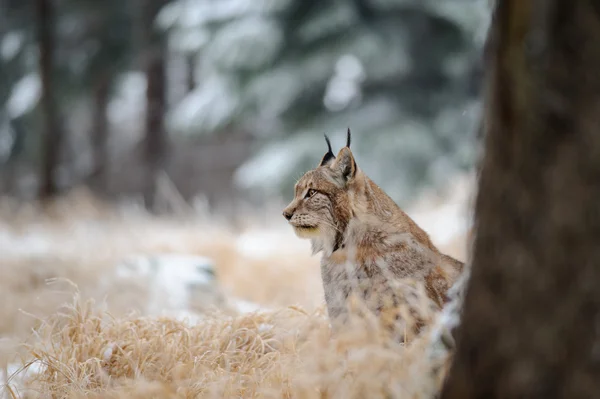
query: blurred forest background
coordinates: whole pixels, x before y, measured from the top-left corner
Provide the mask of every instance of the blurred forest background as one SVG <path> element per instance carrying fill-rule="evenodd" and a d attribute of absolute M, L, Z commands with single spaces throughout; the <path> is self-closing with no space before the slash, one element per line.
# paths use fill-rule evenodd
<path fill-rule="evenodd" d="M 480 152 L 477 128 L 481 113 L 482 50 L 491 14 L 490 0 L 0 0 L 0 293 L 0 397 L 26 397 L 12 394 L 18 389 L 58 397 L 120 397 L 149 397 L 146 382 L 163 384 L 179 394 L 196 397 L 200 391 L 217 392 L 214 397 L 246 397 L 266 391 L 272 397 L 321 397 L 330 390 L 340 393 L 386 392 L 389 385 L 401 395 L 438 389 L 439 352 L 436 334 L 393 352 L 361 334 L 371 330 L 353 327 L 356 361 L 348 362 L 335 340 L 329 340 L 319 257 L 312 256 L 308 240 L 299 240 L 280 213 L 293 196 L 293 183 L 308 169 L 315 167 L 327 149 L 323 134 L 328 134 L 336 151 L 345 143 L 346 129 L 352 128 L 352 148 L 360 167 L 407 211 L 444 254 L 467 260 L 474 167 Z M 114 320 L 114 330 L 93 327 L 78 315 Z M 83 343 L 71 339 L 71 333 L 37 329 L 46 326 L 78 330 Z M 189 325 L 198 342 L 182 327 L 181 334 L 163 333 L 179 322 Z M 92 313 L 79 307 L 79 299 L 96 301 Z M 140 344 L 145 333 L 157 346 Z M 357 369 L 362 378 L 342 378 Z M 166 317 L 151 322 L 146 316 Z"/>
<path fill-rule="evenodd" d="M 337 151 L 349 126 L 353 133 L 353 148 L 363 169 L 401 205 L 412 199 L 425 186 L 442 188 L 453 176 L 472 167 L 477 157 L 476 124 L 480 114 L 479 85 L 482 72 L 481 50 L 489 19 L 490 3 L 482 0 L 0 0 L 0 193 L 24 200 L 51 198 L 83 185 L 104 198 L 143 200 L 149 209 L 160 210 L 169 195 L 193 204 L 195 198 L 203 198 L 213 207 L 225 207 L 229 212 L 242 199 L 256 205 L 292 194 L 292 185 L 302 172 L 314 166 L 326 150 L 323 133 L 330 135 Z"/>

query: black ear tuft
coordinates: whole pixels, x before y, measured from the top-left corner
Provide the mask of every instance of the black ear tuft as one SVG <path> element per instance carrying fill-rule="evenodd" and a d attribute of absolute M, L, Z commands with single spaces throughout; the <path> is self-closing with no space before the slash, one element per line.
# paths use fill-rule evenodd
<path fill-rule="evenodd" d="M 330 140 L 326 134 L 324 134 L 325 139 L 328 146 L 328 152 L 333 154 L 332 148 Z"/>
<path fill-rule="evenodd" d="M 324 156 L 319 166 L 321 166 L 325 165 L 334 159 L 335 159 L 335 155 L 333 153 L 331 144 L 330 140 L 326 134 L 324 134 L 325 139 L 328 146 L 328 151 Z"/>
<path fill-rule="evenodd" d="M 351 142 L 351 132 L 349 127 L 348 126 L 347 135 L 347 142 L 346 147 L 350 148 Z"/>

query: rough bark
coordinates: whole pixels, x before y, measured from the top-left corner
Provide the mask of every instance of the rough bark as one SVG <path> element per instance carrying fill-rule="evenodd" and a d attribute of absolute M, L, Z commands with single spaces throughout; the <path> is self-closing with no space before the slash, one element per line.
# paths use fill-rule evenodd
<path fill-rule="evenodd" d="M 467 289 L 455 360 L 441 398 L 585 398 L 600 397 L 600 195 L 600 25 L 599 2 L 590 0 L 501 0 L 497 3 L 488 42 L 484 125 L 486 141 L 475 211 L 476 221 L 471 278 Z"/>
<path fill-rule="evenodd" d="M 36 8 L 37 35 L 39 50 L 39 69 L 42 87 L 41 101 L 43 120 L 42 160 L 41 165 L 39 195 L 41 199 L 48 199 L 55 196 L 58 192 L 56 177 L 56 170 L 59 160 L 59 156 L 63 135 L 61 130 L 57 106 L 54 96 L 53 62 L 54 54 L 54 17 L 52 0 L 36 0 Z"/>

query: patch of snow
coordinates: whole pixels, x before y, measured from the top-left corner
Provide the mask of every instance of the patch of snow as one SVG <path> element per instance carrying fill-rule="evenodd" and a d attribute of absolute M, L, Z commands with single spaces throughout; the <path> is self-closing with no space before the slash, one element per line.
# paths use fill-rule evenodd
<path fill-rule="evenodd" d="M 257 104 L 260 116 L 264 118 L 276 118 L 291 107 L 294 100 L 303 89 L 303 84 L 302 80 L 297 78 L 298 70 L 297 66 L 287 65 L 283 65 L 264 72 L 257 77 L 251 80 L 246 91 L 247 101 L 252 104 Z M 261 130 L 256 134 L 265 134 Z"/>
<path fill-rule="evenodd" d="M 472 33 L 469 35 L 476 45 L 481 46 L 484 44 L 491 21 L 492 10 L 491 2 L 487 1 L 468 1 L 468 6 L 456 1 L 441 2 L 435 1 L 428 1 L 429 8 L 430 12 L 434 13 L 446 19 L 452 20 L 462 27 L 466 31 Z"/>
<path fill-rule="evenodd" d="M 276 186 L 281 179 L 282 175 L 288 174 L 296 167 L 296 163 L 288 157 L 296 153 L 286 144 L 278 144 L 270 146 L 260 154 L 244 164 L 236 171 L 234 178 L 235 182 L 242 188 L 249 188 L 255 186 L 261 182 L 270 181 Z"/>
<path fill-rule="evenodd" d="M 21 392 L 24 388 L 22 382 L 23 381 L 36 375 L 43 373 L 45 369 L 44 365 L 37 361 L 32 363 L 28 366 L 24 368 L 24 365 L 20 363 L 9 363 L 6 369 L 7 375 L 5 376 L 1 372 L 0 375 L 0 388 L 7 383 L 10 384 L 13 389 Z M 9 381 L 4 381 L 4 377 L 6 377 Z"/>
<path fill-rule="evenodd" d="M 15 256 L 15 257 L 26 256 L 35 256 L 49 253 L 52 249 L 52 242 L 42 234 L 31 232 L 19 234 L 12 233 L 6 230 L 0 230 L 0 248 L 2 248 L 2 257 Z"/>
<path fill-rule="evenodd" d="M 188 53 L 194 53 L 199 51 L 210 42 L 211 38 L 210 31 L 206 29 L 181 29 L 170 33 L 169 40 L 169 47 L 177 52 Z"/>
<path fill-rule="evenodd" d="M 328 83 L 325 91 L 325 95 L 323 102 L 329 111 L 340 111 L 346 108 L 351 102 L 360 98 L 362 93 L 360 87 L 365 78 L 365 73 L 363 65 L 357 57 L 351 54 L 345 54 L 336 62 L 335 73 Z"/>
<path fill-rule="evenodd" d="M 345 29 L 352 29 L 352 25 L 356 22 L 356 12 L 351 2 L 330 2 L 328 6 L 323 5 L 320 12 L 308 19 L 299 27 L 297 35 L 304 42 L 311 42 L 327 36 L 329 34 L 342 31 Z"/>
<path fill-rule="evenodd" d="M 275 326 L 271 324 L 261 323 L 259 326 L 258 331 L 261 333 L 267 332 L 273 329 L 274 327 Z"/>
<path fill-rule="evenodd" d="M 0 43 L 0 56 L 3 61 L 10 61 L 18 54 L 19 50 L 23 47 L 24 39 L 24 35 L 20 32 L 10 32 L 5 34 Z"/>
<path fill-rule="evenodd" d="M 288 8 L 293 0 L 221 0 L 217 1 L 209 0 L 182 0 L 174 2 L 163 8 L 157 19 L 157 23 L 162 29 L 166 29 L 174 27 L 187 28 L 198 27 L 210 23 L 217 23 L 252 14 L 259 14 L 276 12 Z"/>
<path fill-rule="evenodd" d="M 114 343 L 110 343 L 105 349 L 103 352 L 102 359 L 102 360 L 106 362 L 110 361 L 111 358 L 117 345 Z"/>
<path fill-rule="evenodd" d="M 247 13 L 252 4 L 252 0 L 221 0 L 217 2 L 197 0 L 195 1 L 181 1 L 172 5 L 170 9 L 165 8 L 159 16 L 159 20 L 162 26 L 169 22 L 175 22 L 182 27 L 196 27 L 211 22 L 221 21 L 241 16 Z"/>
<path fill-rule="evenodd" d="M 326 108 L 331 111 L 336 112 L 344 109 L 354 100 L 360 98 L 361 94 L 360 87 L 358 83 L 348 79 L 345 79 L 336 75 L 328 81 L 323 101 Z"/>
<path fill-rule="evenodd" d="M 470 206 L 470 200 L 475 187 L 475 180 L 473 174 L 467 174 L 455 177 L 448 193 L 444 196 L 443 200 L 438 196 L 425 196 L 414 204 L 412 209 L 407 212 L 411 218 L 429 234 L 436 245 L 444 245 L 448 243 L 457 236 L 466 234 L 472 223 L 472 218 Z"/>
<path fill-rule="evenodd" d="M 193 326 L 198 324 L 205 318 L 202 314 L 195 312 L 187 310 L 180 310 L 171 313 L 170 316 L 183 323 L 189 326 Z"/>
<path fill-rule="evenodd" d="M 145 75 L 140 72 L 128 72 L 121 76 L 118 83 L 116 92 L 108 107 L 108 118 L 110 123 L 116 125 L 128 125 L 140 117 L 145 111 L 146 104 L 144 100 L 147 84 Z"/>
<path fill-rule="evenodd" d="M 198 256 L 174 254 L 162 254 L 158 255 L 142 255 L 134 256 L 117 266 L 116 275 L 123 279 L 132 279 L 147 278 L 150 283 L 150 294 L 151 302 L 148 307 L 151 314 L 159 313 L 163 310 L 171 310 L 186 311 L 190 307 L 192 296 L 195 292 L 199 292 L 218 295 L 213 263 L 210 259 Z"/>
<path fill-rule="evenodd" d="M 214 38 L 207 46 L 205 57 L 213 63 L 226 68 L 253 69 L 258 70 L 268 65 L 273 59 L 283 44 L 283 33 L 281 27 L 268 19 L 257 16 L 250 16 L 238 20 L 234 23 L 226 25 L 216 32 Z"/>
<path fill-rule="evenodd" d="M 28 367 L 23 371 L 26 375 L 33 375 L 38 374 L 44 371 L 44 366 L 43 364 L 38 362 L 34 362 Z M 10 375 L 11 375 L 18 371 L 23 366 L 20 364 L 14 363 L 10 363 L 7 368 L 9 376 Z"/>
<path fill-rule="evenodd" d="M 183 0 L 174 1 L 166 5 L 161 9 L 156 18 L 155 23 L 157 27 L 163 30 L 167 30 L 172 28 L 176 26 L 180 16 L 184 11 L 188 2 Z"/>
<path fill-rule="evenodd" d="M 273 250 L 278 248 L 280 243 L 280 235 L 275 232 L 252 231 L 241 234 L 238 238 L 236 244 L 236 249 L 242 254 L 247 257 L 254 258 L 263 258 L 269 256 L 273 251 Z"/>
<path fill-rule="evenodd" d="M 41 96 L 41 82 L 38 73 L 30 73 L 18 81 L 12 88 L 11 94 L 6 104 L 6 112 L 11 119 L 17 118 L 31 111 L 37 104 Z"/>
<path fill-rule="evenodd" d="M 281 186 L 297 168 L 298 164 L 309 154 L 314 152 L 314 148 L 322 148 L 323 135 L 315 132 L 309 132 L 301 131 L 293 137 L 282 142 L 277 142 L 267 145 L 255 156 L 240 166 L 236 171 L 234 175 L 234 183 L 243 189 L 257 188 L 259 187 L 266 190 L 270 190 Z M 318 145 L 322 147 L 315 147 Z"/>
<path fill-rule="evenodd" d="M 186 134 L 197 133 L 200 131 L 210 132 L 224 125 L 231 120 L 238 107 L 239 100 L 231 83 L 226 79 L 217 75 L 207 76 L 203 83 L 184 98 L 171 112 L 168 117 L 169 129 Z"/>
<path fill-rule="evenodd" d="M 263 230 L 259 229 L 250 229 L 238 235 L 235 246 L 238 253 L 247 258 L 254 259 L 265 259 L 275 254 L 284 252 L 290 254 L 297 252 L 302 253 L 310 253 L 310 241 L 298 239 L 293 232 L 292 228 L 286 225 L 285 228 L 272 228 Z"/>
<path fill-rule="evenodd" d="M 446 204 L 436 209 L 426 212 L 411 214 L 411 218 L 431 236 L 432 240 L 440 245 L 444 245 L 448 243 L 455 237 L 461 234 L 465 234 L 468 229 L 468 225 L 467 220 L 464 215 L 465 209 L 465 204 Z"/>
<path fill-rule="evenodd" d="M 256 312 L 267 309 L 265 309 L 259 305 L 251 302 L 239 299 L 236 299 L 231 301 L 233 306 L 239 313 L 244 314 Z"/>

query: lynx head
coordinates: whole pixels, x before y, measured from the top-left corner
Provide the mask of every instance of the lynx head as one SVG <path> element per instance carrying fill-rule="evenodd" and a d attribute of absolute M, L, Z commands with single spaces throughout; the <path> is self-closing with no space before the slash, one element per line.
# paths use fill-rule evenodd
<path fill-rule="evenodd" d="M 346 146 L 340 150 L 336 157 L 332 151 L 331 144 L 327 136 L 325 136 L 328 147 L 328 151 L 315 169 L 309 171 L 302 176 L 295 186 L 295 196 L 291 203 L 284 209 L 283 215 L 293 227 L 298 237 L 311 239 L 313 244 L 313 252 L 329 249 L 333 251 L 341 242 L 345 230 L 352 215 L 351 201 L 356 184 L 358 169 L 350 147 L 351 136 L 350 129 L 348 129 Z"/>

